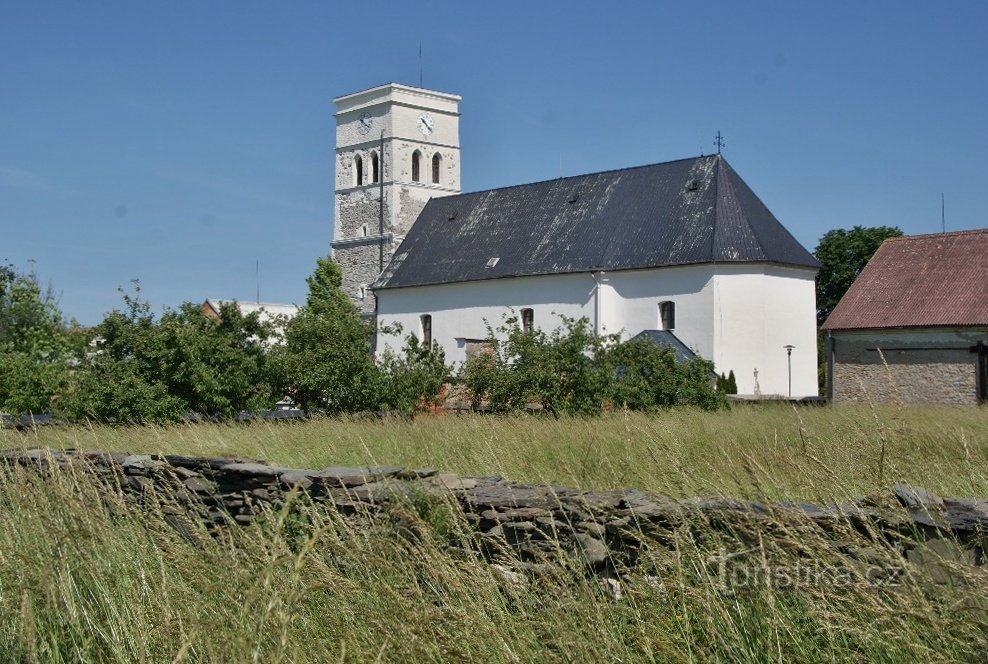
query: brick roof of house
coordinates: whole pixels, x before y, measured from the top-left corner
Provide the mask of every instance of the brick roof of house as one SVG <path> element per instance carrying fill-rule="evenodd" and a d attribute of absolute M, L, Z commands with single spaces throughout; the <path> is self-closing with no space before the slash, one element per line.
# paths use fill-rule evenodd
<path fill-rule="evenodd" d="M 988 228 L 976 230 L 886 239 L 822 326 L 828 330 L 945 326 L 988 326 L 988 298 L 985 293 L 988 282 Z"/>

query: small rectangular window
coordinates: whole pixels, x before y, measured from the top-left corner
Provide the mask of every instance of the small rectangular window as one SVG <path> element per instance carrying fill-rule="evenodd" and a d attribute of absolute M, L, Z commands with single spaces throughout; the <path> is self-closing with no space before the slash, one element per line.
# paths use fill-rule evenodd
<path fill-rule="evenodd" d="M 432 346 L 432 316 L 427 314 L 421 316 L 421 331 L 422 343 L 427 346 Z"/>
<path fill-rule="evenodd" d="M 675 329 L 675 307 L 674 303 L 670 301 L 666 301 L 659 304 L 660 329 L 665 330 L 671 330 Z"/>
<path fill-rule="evenodd" d="M 521 310 L 521 322 L 523 331 L 527 333 L 534 331 L 534 311 L 530 308 L 525 308 Z"/>

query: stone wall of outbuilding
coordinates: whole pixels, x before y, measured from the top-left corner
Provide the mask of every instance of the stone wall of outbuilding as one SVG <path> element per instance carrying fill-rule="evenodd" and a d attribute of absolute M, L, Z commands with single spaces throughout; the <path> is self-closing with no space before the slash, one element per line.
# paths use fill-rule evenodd
<path fill-rule="evenodd" d="M 988 342 L 988 330 L 966 329 L 933 329 L 832 332 L 827 344 L 829 395 L 833 402 L 863 402 L 917 404 L 972 405 L 978 404 L 977 354 L 970 350 L 979 340 Z"/>

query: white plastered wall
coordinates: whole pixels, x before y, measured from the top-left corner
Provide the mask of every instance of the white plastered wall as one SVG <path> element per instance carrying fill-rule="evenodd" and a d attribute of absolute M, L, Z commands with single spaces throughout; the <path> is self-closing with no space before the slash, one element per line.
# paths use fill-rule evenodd
<path fill-rule="evenodd" d="M 760 266 L 721 266 L 717 268 L 714 290 L 714 362 L 718 372 L 735 371 L 739 394 L 751 394 L 787 396 L 789 392 L 786 345 L 792 345 L 792 397 L 818 396 L 815 284 L 815 271 L 768 265 Z"/>
<path fill-rule="evenodd" d="M 665 300 L 675 302 L 675 335 L 698 354 L 714 362 L 717 373 L 734 370 L 740 394 L 756 394 L 754 369 L 758 369 L 758 393 L 765 396 L 788 394 L 786 344 L 795 346 L 792 356 L 792 397 L 817 396 L 817 379 L 814 271 L 763 265 L 728 266 L 707 264 L 642 270 L 521 277 L 378 291 L 378 326 L 400 323 L 404 334 L 421 334 L 421 315 L 431 314 L 433 339 L 444 348 L 447 361 L 459 365 L 465 358 L 465 340 L 483 340 L 487 335 L 485 320 L 496 328 L 513 308 L 516 315 L 523 308 L 533 308 L 536 327 L 549 331 L 559 325 L 559 314 L 574 318 L 586 317 L 599 333 L 621 333 L 624 340 L 646 329 L 660 329 L 658 305 Z M 380 335 L 377 352 L 400 349 L 403 337 Z"/>

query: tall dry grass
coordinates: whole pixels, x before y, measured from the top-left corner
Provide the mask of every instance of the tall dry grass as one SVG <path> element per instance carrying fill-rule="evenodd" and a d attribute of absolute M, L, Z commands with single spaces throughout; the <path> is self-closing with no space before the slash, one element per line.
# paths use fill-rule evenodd
<path fill-rule="evenodd" d="M 864 570 L 807 523 L 778 519 L 769 538 L 734 535 L 698 521 L 673 529 L 666 544 L 646 549 L 642 563 L 623 583 L 623 597 L 616 601 L 602 593 L 596 579 L 563 567 L 516 588 L 454 541 L 471 536 L 455 513 L 442 517 L 442 506 L 397 505 L 375 522 L 355 522 L 307 509 L 273 515 L 216 539 L 197 526 L 184 538 L 154 508 L 141 508 L 97 489 L 87 475 L 69 470 L 42 480 L 33 472 L 6 469 L 0 477 L 0 661 L 168 662 L 173 661 L 262 662 L 378 661 L 975 661 L 988 652 L 986 580 L 981 568 L 950 563 L 950 583 L 937 583 L 924 567 L 910 566 L 894 588 L 868 582 Z M 986 494 L 986 414 L 976 410 L 735 409 L 727 415 L 677 411 L 655 417 L 617 414 L 594 420 L 468 417 L 396 421 L 319 421 L 301 424 L 205 425 L 163 428 L 76 428 L 0 434 L 4 447 L 45 446 L 259 456 L 281 464 L 310 467 L 341 463 L 391 463 L 599 487 L 636 486 L 678 495 L 723 493 L 736 496 L 829 499 L 875 491 L 901 479 L 945 493 Z M 788 586 L 756 577 L 744 587 L 725 583 L 719 556 L 743 550 L 748 569 L 792 569 L 812 562 L 849 570 L 844 584 L 819 577 Z M 845 545 L 873 566 L 902 564 L 897 549 L 848 530 Z M 405 536 L 410 519 L 418 536 Z"/>

